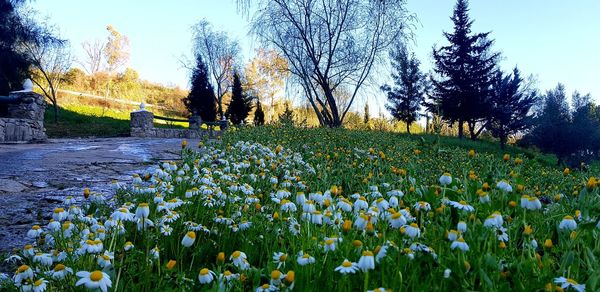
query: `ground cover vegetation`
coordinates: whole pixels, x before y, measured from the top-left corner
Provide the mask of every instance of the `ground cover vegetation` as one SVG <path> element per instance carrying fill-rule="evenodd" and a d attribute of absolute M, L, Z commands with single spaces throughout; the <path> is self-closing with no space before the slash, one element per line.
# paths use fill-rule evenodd
<path fill-rule="evenodd" d="M 2 276 L 3 289 L 74 290 L 83 288 L 122 291 L 151 289 L 170 290 L 305 290 L 318 286 L 331 291 L 390 289 L 394 291 L 463 289 L 496 291 L 503 290 L 592 291 L 597 290 L 600 225 L 600 212 L 598 169 L 593 167 L 586 170 L 557 169 L 523 153 L 488 152 L 445 145 L 430 146 L 408 136 L 337 129 L 302 129 L 267 126 L 230 131 L 220 142 L 201 142 L 202 151 L 184 141 L 181 162 L 166 162 L 135 175 L 131 184 L 114 182 L 114 195 L 86 191 L 65 199 L 64 205 L 54 210 L 51 220 L 32 227 L 28 234 L 30 241 L 7 259 L 15 270 L 13 274 Z"/>

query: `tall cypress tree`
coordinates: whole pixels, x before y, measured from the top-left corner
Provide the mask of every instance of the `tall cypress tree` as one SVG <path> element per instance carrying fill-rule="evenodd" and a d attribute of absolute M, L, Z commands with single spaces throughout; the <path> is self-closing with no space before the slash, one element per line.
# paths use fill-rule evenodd
<path fill-rule="evenodd" d="M 468 0 L 458 0 L 452 18 L 454 25 L 453 33 L 444 32 L 444 35 L 450 44 L 439 48 L 433 48 L 433 56 L 435 60 L 434 70 L 437 74 L 439 79 L 431 78 L 435 89 L 432 97 L 434 105 L 439 107 L 443 118 L 451 123 L 458 123 L 459 129 L 459 137 L 463 138 L 463 123 L 468 124 L 472 140 L 476 138 L 483 128 L 475 131 L 476 124 L 487 117 L 491 108 L 490 103 L 491 87 L 499 54 L 490 52 L 493 41 L 488 39 L 489 32 L 473 34 L 470 29 L 473 21 L 468 18 Z"/>
<path fill-rule="evenodd" d="M 213 122 L 216 120 L 217 108 L 216 98 L 212 86 L 209 81 L 207 67 L 199 53 L 196 59 L 196 66 L 193 71 L 191 79 L 191 89 L 189 95 L 183 101 L 191 115 L 200 115 L 203 121 Z"/>
<path fill-rule="evenodd" d="M 263 125 L 264 125 L 265 121 L 265 116 L 264 112 L 262 108 L 262 104 L 261 104 L 259 99 L 257 97 L 256 108 L 254 114 L 254 124 L 258 126 Z"/>
<path fill-rule="evenodd" d="M 426 87 L 426 83 L 425 77 L 421 72 L 419 68 L 420 63 L 414 55 L 409 56 L 408 52 L 404 46 L 401 46 L 390 52 L 393 71 L 392 76 L 394 82 L 394 86 L 385 85 L 380 88 L 387 93 L 387 97 L 389 103 L 386 107 L 395 119 L 405 122 L 407 131 L 410 135 L 410 125 L 418 119 L 418 112 L 424 99 Z"/>
<path fill-rule="evenodd" d="M 241 84 L 240 78 L 237 72 L 235 72 L 234 75 L 232 90 L 232 97 L 225 114 L 231 121 L 235 125 L 240 125 L 248 117 L 249 113 L 252 108 L 252 100 L 254 97 L 245 94 Z"/>

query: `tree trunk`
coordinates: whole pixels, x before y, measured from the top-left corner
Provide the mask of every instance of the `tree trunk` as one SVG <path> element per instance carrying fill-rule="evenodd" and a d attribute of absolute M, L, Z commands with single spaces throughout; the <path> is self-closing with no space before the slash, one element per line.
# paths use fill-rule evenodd
<path fill-rule="evenodd" d="M 410 135 L 411 134 L 410 131 L 410 124 L 408 123 L 406 123 L 406 129 L 408 134 Z"/>
<path fill-rule="evenodd" d="M 505 149 L 506 141 L 507 140 L 505 136 L 503 134 L 500 138 L 500 146 L 503 151 Z"/>
<path fill-rule="evenodd" d="M 53 103 L 54 117 L 54 123 L 57 124 L 58 122 L 58 107 L 56 102 Z"/>
<path fill-rule="evenodd" d="M 463 133 L 463 126 L 464 122 L 463 120 L 459 120 L 458 123 L 458 138 L 461 139 L 462 139 L 464 134 Z"/>
<path fill-rule="evenodd" d="M 475 128 L 476 122 L 468 122 L 468 126 L 470 134 L 471 141 L 472 140 L 476 140 L 477 138 L 477 133 L 475 132 Z"/>

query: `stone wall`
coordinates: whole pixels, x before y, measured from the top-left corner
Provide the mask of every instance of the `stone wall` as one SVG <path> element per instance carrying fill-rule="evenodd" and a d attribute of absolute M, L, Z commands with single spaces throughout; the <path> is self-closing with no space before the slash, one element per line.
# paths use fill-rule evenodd
<path fill-rule="evenodd" d="M 0 143 L 5 142 L 28 142 L 45 141 L 47 137 L 45 132 L 44 123 L 45 101 L 43 96 L 31 91 L 18 91 L 9 93 L 9 98 L 15 101 L 8 104 L 7 117 L 0 117 Z"/>
<path fill-rule="evenodd" d="M 153 121 L 154 117 L 153 113 L 145 110 L 135 111 L 130 113 L 130 134 L 132 137 L 153 138 L 175 138 L 198 139 L 203 138 L 207 136 L 211 138 L 215 136 L 220 136 L 223 131 L 209 131 L 201 129 L 197 126 L 191 129 L 179 129 L 155 128 Z"/>

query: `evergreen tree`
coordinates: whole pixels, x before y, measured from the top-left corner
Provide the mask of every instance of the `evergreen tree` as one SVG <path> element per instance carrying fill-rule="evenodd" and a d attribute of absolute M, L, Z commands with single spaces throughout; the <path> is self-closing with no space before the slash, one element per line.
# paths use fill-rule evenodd
<path fill-rule="evenodd" d="M 577 160 L 584 161 L 600 158 L 600 120 L 596 115 L 598 107 L 593 103 L 590 94 L 582 95 L 578 92 L 575 92 L 572 96 L 573 105 L 572 124 L 572 130 L 570 131 L 573 141 L 577 145 L 573 146 L 576 150 L 575 157 Z"/>
<path fill-rule="evenodd" d="M 232 90 L 232 97 L 225 114 L 231 121 L 235 125 L 240 125 L 247 118 L 252 107 L 252 100 L 254 97 L 245 94 L 241 84 L 240 78 L 237 72 L 235 72 L 234 75 Z"/>
<path fill-rule="evenodd" d="M 488 118 L 487 127 L 490 131 L 492 135 L 500 140 L 502 149 L 506 143 L 508 136 L 527 129 L 532 125 L 531 123 L 532 113 L 529 111 L 536 101 L 536 93 L 524 87 L 523 80 L 520 75 L 519 70 L 515 67 L 512 74 L 505 75 L 499 70 L 493 80 L 493 92 L 491 100 L 492 105 L 492 109 Z"/>
<path fill-rule="evenodd" d="M 254 124 L 258 126 L 263 125 L 264 125 L 265 121 L 265 115 L 261 104 L 259 99 L 257 97 L 256 108 L 254 114 Z"/>
<path fill-rule="evenodd" d="M 288 126 L 294 126 L 294 120 L 293 111 L 290 107 L 290 106 L 289 102 L 286 102 L 285 105 L 285 109 L 283 113 L 279 115 L 279 119 L 278 121 L 281 125 Z"/>
<path fill-rule="evenodd" d="M 559 164 L 563 162 L 566 157 L 574 151 L 573 142 L 573 138 L 570 132 L 570 114 L 568 105 L 566 99 L 565 88 L 561 83 L 556 88 L 547 92 L 544 98 L 544 103 L 541 112 L 537 113 L 534 122 L 534 128 L 528 136 L 526 140 L 540 149 L 545 152 L 550 152 L 556 154 L 559 160 Z"/>
<path fill-rule="evenodd" d="M 19 16 L 16 12 L 16 7 L 25 1 L 19 0 L 0 0 L 0 95 L 8 95 L 9 91 L 21 90 L 24 79 L 28 78 L 31 61 L 19 47 L 22 42 L 31 40 L 34 36 L 30 28 L 24 26 Z"/>
<path fill-rule="evenodd" d="M 365 103 L 364 112 L 364 117 L 363 122 L 366 124 L 368 124 L 370 120 L 370 116 L 368 102 Z"/>
<path fill-rule="evenodd" d="M 385 85 L 380 88 L 387 93 L 389 103 L 386 107 L 395 119 L 405 122 L 407 131 L 410 135 L 410 125 L 417 120 L 420 107 L 424 99 L 426 87 L 425 82 L 425 78 L 419 68 L 420 63 L 413 54 L 411 57 L 404 46 L 400 46 L 395 50 L 390 52 L 393 70 L 392 75 L 394 82 L 394 86 Z"/>
<path fill-rule="evenodd" d="M 475 129 L 476 125 L 489 115 L 492 78 L 495 74 L 495 68 L 499 54 L 490 52 L 493 41 L 488 39 L 489 32 L 473 34 L 471 30 L 472 21 L 468 17 L 468 0 L 458 0 L 451 18 L 454 24 L 454 33 L 445 32 L 444 35 L 450 44 L 437 49 L 433 48 L 433 55 L 435 62 L 434 71 L 439 75 L 439 79 L 431 78 L 435 89 L 433 96 L 433 104 L 439 106 L 443 118 L 451 123 L 458 123 L 458 137 L 463 138 L 463 124 L 467 122 L 472 139 L 476 139 L 483 127 L 477 131 Z"/>
<path fill-rule="evenodd" d="M 211 84 L 210 83 L 207 68 L 201 56 L 202 55 L 197 55 L 196 62 L 196 66 L 193 71 L 191 79 L 191 89 L 189 94 L 185 100 L 184 98 L 184 103 L 191 115 L 200 115 L 203 121 L 213 122 L 216 120 L 217 108 L 216 98 Z"/>

